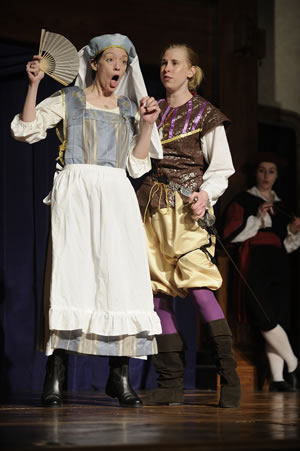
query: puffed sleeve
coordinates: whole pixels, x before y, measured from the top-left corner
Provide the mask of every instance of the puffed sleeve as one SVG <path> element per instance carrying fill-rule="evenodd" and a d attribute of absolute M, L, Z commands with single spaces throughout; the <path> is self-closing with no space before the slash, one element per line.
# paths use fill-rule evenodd
<path fill-rule="evenodd" d="M 21 120 L 21 115 L 17 114 L 11 122 L 11 132 L 13 137 L 17 140 L 32 144 L 46 138 L 48 129 L 54 128 L 64 117 L 64 108 L 61 91 L 58 91 L 40 103 L 36 107 L 36 118 L 31 122 L 25 122 Z"/>
<path fill-rule="evenodd" d="M 235 172 L 229 147 L 224 127 L 223 125 L 219 125 L 210 131 L 201 138 L 201 144 L 205 161 L 209 164 L 203 176 L 203 183 L 200 189 L 204 190 L 208 193 L 209 201 L 209 206 L 213 206 L 224 192 L 228 185 L 228 178 Z"/>
<path fill-rule="evenodd" d="M 291 253 L 296 250 L 300 247 L 300 231 L 294 234 L 291 232 L 289 226 L 287 226 L 287 235 L 283 242 L 285 248 L 287 252 L 287 253 Z"/>
<path fill-rule="evenodd" d="M 128 155 L 127 164 L 127 168 L 129 175 L 133 178 L 138 178 L 150 171 L 151 167 L 151 159 L 149 153 L 145 159 L 141 159 L 137 158 L 133 155 L 133 152 L 137 143 L 140 130 L 140 115 L 138 110 L 135 117 L 135 133 L 131 141 Z"/>

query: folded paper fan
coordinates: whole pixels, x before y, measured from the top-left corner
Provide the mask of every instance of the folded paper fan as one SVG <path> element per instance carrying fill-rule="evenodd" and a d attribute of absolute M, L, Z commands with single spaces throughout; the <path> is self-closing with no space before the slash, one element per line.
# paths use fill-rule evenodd
<path fill-rule="evenodd" d="M 78 74 L 79 68 L 79 58 L 77 50 L 73 44 L 66 38 L 60 34 L 49 32 L 43 29 L 42 28 L 40 41 L 39 54 L 42 58 L 40 62 L 40 66 L 41 70 L 59 82 L 66 86 L 70 84 Z"/>

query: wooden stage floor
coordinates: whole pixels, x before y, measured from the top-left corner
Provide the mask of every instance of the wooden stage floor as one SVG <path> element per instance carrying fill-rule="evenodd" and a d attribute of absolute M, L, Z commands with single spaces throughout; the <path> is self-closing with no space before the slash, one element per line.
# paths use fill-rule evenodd
<path fill-rule="evenodd" d="M 89 451 L 142 450 L 147 451 L 174 450 L 178 451 L 189 450 L 231 451 L 242 450 L 300 450 L 300 393 L 244 393 L 240 409 L 220 409 L 216 407 L 217 397 L 216 392 L 186 391 L 184 406 L 147 406 L 137 409 L 120 408 L 116 401 L 110 399 L 102 392 L 85 392 L 67 394 L 64 406 L 59 408 L 41 408 L 38 395 L 21 395 L 9 403 L 0 405 L 0 450 L 39 450 L 44 449 Z M 144 393 L 139 392 L 142 398 Z"/>

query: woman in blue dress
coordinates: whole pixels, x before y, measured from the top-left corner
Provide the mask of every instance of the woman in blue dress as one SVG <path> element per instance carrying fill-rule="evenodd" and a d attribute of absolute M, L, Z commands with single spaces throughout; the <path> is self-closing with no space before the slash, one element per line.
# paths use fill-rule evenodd
<path fill-rule="evenodd" d="M 143 226 L 135 193 L 125 171 L 132 177 L 139 177 L 151 168 L 150 157 L 159 158 L 162 152 L 155 122 L 160 111 L 156 100 L 147 94 L 135 49 L 128 37 L 119 34 L 96 36 L 79 52 L 80 62 L 79 73 L 74 86 L 60 90 L 36 106 L 38 87 L 44 75 L 40 68 L 40 57 L 36 56 L 26 66 L 29 82 L 28 91 L 22 114 L 15 115 L 11 127 L 14 138 L 32 144 L 46 137 L 48 129 L 56 127 L 61 140 L 58 169 L 51 192 L 44 201 L 51 205 L 52 266 L 49 305 L 46 312 L 47 335 L 45 341 L 45 352 L 48 357 L 42 400 L 45 406 L 62 404 L 62 389 L 65 351 L 91 355 L 109 356 L 110 372 L 105 391 L 109 396 L 118 398 L 121 406 L 139 407 L 143 404 L 130 385 L 128 370 L 129 357 L 143 358 L 157 352 L 155 335 L 161 332 L 160 321 L 154 309 Z"/>

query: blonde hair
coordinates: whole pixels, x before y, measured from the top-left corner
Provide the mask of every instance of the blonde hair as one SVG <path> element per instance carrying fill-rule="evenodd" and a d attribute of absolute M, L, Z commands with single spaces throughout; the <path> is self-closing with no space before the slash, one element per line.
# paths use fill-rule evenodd
<path fill-rule="evenodd" d="M 162 53 L 162 57 L 166 51 L 170 49 L 179 48 L 181 48 L 185 50 L 187 56 L 187 60 L 190 64 L 190 65 L 195 67 L 196 70 L 194 75 L 189 79 L 188 86 L 189 91 L 193 91 L 196 92 L 198 87 L 200 86 L 202 79 L 203 81 L 204 75 L 203 71 L 199 66 L 199 58 L 197 54 L 192 48 L 187 45 L 183 43 L 174 43 L 167 46 Z"/>

